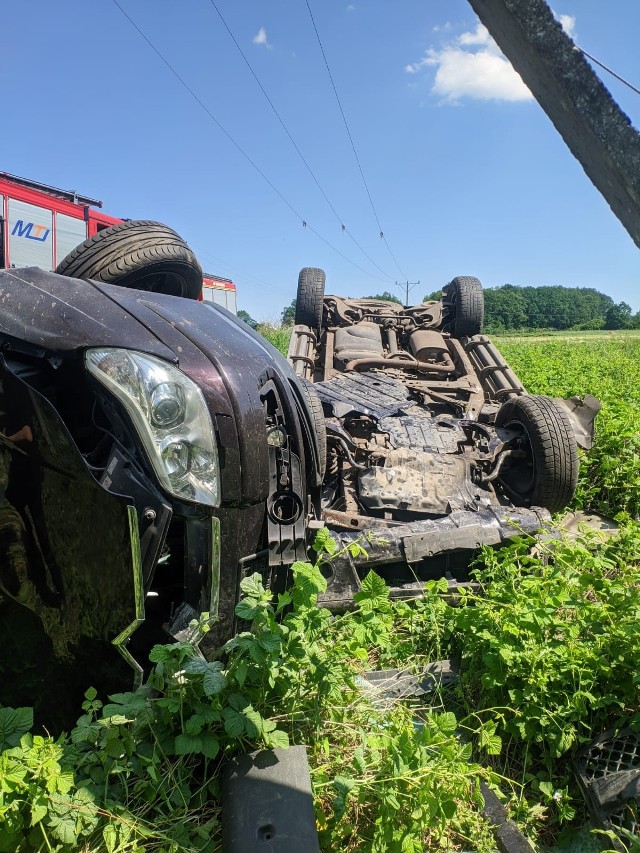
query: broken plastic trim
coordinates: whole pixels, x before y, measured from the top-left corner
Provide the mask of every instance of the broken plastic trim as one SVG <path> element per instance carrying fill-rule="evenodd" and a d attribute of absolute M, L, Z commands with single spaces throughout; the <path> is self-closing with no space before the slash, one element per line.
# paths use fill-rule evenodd
<path fill-rule="evenodd" d="M 222 773 L 222 853 L 255 853 L 259 850 L 277 853 L 319 853 L 320 849 L 317 834 L 310 775 L 305 746 L 297 745 L 284 749 L 264 750 L 234 757 L 225 766 Z"/>
<path fill-rule="evenodd" d="M 573 761 L 574 772 L 594 822 L 606 830 L 617 830 L 623 827 L 637 836 L 640 831 L 638 814 L 640 803 L 640 735 L 629 727 L 618 730 L 610 729 L 594 739 L 577 753 Z M 608 846 L 621 852 L 627 849 L 622 843 L 610 841 Z"/>
<path fill-rule="evenodd" d="M 134 506 L 127 506 L 132 563 L 135 603 L 135 619 L 111 642 L 134 671 L 134 689 L 141 685 L 143 676 L 143 668 L 130 653 L 126 645 L 135 631 L 143 622 L 145 617 L 142 563 L 137 513 Z"/>
<path fill-rule="evenodd" d="M 221 537 L 220 530 L 220 520 L 216 517 L 211 517 L 211 550 L 210 573 L 210 584 L 211 584 L 209 605 L 210 621 L 213 621 L 218 616 L 220 593 L 220 571 L 221 567 L 220 554 Z"/>
<path fill-rule="evenodd" d="M 578 446 L 585 450 L 589 450 L 593 447 L 594 435 L 594 424 L 595 418 L 601 408 L 601 402 L 591 395 L 587 395 L 583 398 L 576 396 L 569 398 L 552 398 L 568 415 Z"/>

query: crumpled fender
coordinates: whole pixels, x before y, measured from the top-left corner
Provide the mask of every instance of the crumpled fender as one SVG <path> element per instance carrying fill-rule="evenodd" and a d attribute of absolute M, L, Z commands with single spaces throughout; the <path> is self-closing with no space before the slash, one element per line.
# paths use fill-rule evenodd
<path fill-rule="evenodd" d="M 76 712 L 83 693 L 91 683 L 105 693 L 133 683 L 135 671 L 142 671 L 125 648 L 128 638 L 145 618 L 137 516 L 128 498 L 107 492 L 93 477 L 53 404 L 13 374 L 0 357 L 0 650 L 0 704 L 38 705 L 43 696 L 52 705 L 52 694 L 60 693 L 60 708 L 74 701 Z"/>
<path fill-rule="evenodd" d="M 578 446 L 584 450 L 591 450 L 594 440 L 594 421 L 601 408 L 601 402 L 590 394 L 583 397 L 575 396 L 567 399 L 561 398 L 552 398 L 568 415 Z"/>

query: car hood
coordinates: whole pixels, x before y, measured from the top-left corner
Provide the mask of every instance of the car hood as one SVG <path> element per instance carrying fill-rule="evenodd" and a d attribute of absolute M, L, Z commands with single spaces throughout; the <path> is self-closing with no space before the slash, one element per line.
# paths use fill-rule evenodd
<path fill-rule="evenodd" d="M 175 363 L 179 359 L 156 334 L 142 326 L 133 315 L 111 299 L 93 283 L 69 278 L 35 268 L 0 270 L 0 332 L 12 339 L 9 343 L 12 348 L 21 349 L 21 343 L 29 345 L 30 350 L 39 349 L 56 353 L 64 353 L 102 344 L 136 349 Z"/>
<path fill-rule="evenodd" d="M 298 379 L 287 361 L 273 346 L 229 312 L 219 306 L 166 295 L 133 290 L 93 281 L 82 281 L 33 268 L 0 270 L 0 331 L 14 340 L 17 347 L 19 341 L 54 352 L 67 352 L 98 345 L 132 348 L 178 364 L 186 357 L 181 336 L 192 342 L 223 371 L 232 385 L 254 384 L 253 377 L 272 367 L 296 384 Z"/>

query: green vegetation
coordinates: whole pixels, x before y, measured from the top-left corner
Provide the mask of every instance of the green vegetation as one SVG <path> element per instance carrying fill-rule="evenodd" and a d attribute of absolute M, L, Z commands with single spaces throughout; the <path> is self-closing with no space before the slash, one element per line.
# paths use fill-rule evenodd
<path fill-rule="evenodd" d="M 252 328 L 254 329 L 258 326 L 257 321 L 255 321 L 247 311 L 240 309 L 242 310 L 238 310 L 237 315 L 238 319 L 242 320 L 246 323 Z"/>
<path fill-rule="evenodd" d="M 277 349 L 286 356 L 293 326 L 291 325 L 273 326 L 266 324 L 259 324 L 256 330 L 261 334 Z"/>
<path fill-rule="evenodd" d="M 315 604 L 325 582 L 317 565 L 297 563 L 293 589 L 273 603 L 257 575 L 244 581 L 238 613 L 248 627 L 207 663 L 189 642 L 153 649 L 154 669 L 148 684 L 135 692 L 113 695 L 104 705 L 90 688 L 76 728 L 57 740 L 33 733 L 30 709 L 0 709 L 0 851 L 215 851 L 220 843 L 218 768 L 234 752 L 287 743 L 307 743 L 322 850 L 370 851 L 493 850 L 496 844 L 481 813 L 480 780 L 499 788 L 511 814 L 531 837 L 546 844 L 584 821 L 584 810 L 569 768 L 571 753 L 591 736 L 623 720 L 640 726 L 638 662 L 640 647 L 640 338 L 618 334 L 610 336 L 501 339 L 498 345 L 530 391 L 558 396 L 593 393 L 603 401 L 594 450 L 583 459 L 576 506 L 618 517 L 622 532 L 610 541 L 584 531 L 576 540 L 539 543 L 524 539 L 498 552 L 484 550 L 474 567 L 482 594 L 466 594 L 455 609 L 444 600 L 438 582 L 428 583 L 422 601 L 391 601 L 384 583 L 372 572 L 365 581 L 354 611 L 335 618 Z M 419 672 L 427 662 L 451 656 L 461 657 L 461 682 L 419 699 L 380 706 L 361 687 L 360 672 L 393 666 Z M 322 531 L 316 544 L 320 560 L 336 546 Z"/>
<path fill-rule="evenodd" d="M 624 302 L 615 304 L 612 298 L 592 288 L 571 288 L 556 286 L 522 287 L 507 284 L 498 288 L 485 289 L 485 329 L 493 334 L 516 329 L 542 329 L 563 330 L 605 329 L 640 328 L 640 312 L 632 317 L 631 307 Z"/>
<path fill-rule="evenodd" d="M 615 334 L 610 336 L 578 340 L 568 337 L 517 340 L 506 338 L 497 340 L 500 350 L 530 392 L 562 397 L 592 393 L 604 404 L 597 420 L 597 435 L 594 448 L 583 458 L 576 505 L 612 516 L 624 511 L 632 518 L 640 517 L 640 338 L 631 334 Z"/>
<path fill-rule="evenodd" d="M 396 644 L 393 630 L 414 631 L 420 625 L 424 651 L 439 652 L 439 632 L 426 630 L 438 624 L 445 606 L 432 587 L 418 606 L 390 605 L 386 584 L 371 573 L 358 596 L 357 611 L 336 619 L 316 605 L 317 594 L 327 585 L 317 566 L 299 563 L 294 566 L 294 586 L 274 605 L 258 574 L 242 582 L 243 597 L 236 611 L 251 626 L 221 649 L 221 660 L 204 661 L 191 643 L 155 647 L 150 658 L 156 665 L 147 684 L 134 692 L 115 695 L 103 706 L 93 689 L 87 690 L 84 712 L 69 737 L 54 739 L 28 734 L 32 719 L 28 709 L 1 709 L 0 732 L 4 749 L 0 756 L 0 850 L 73 851 L 79 849 L 116 851 L 214 851 L 220 844 L 219 766 L 233 752 L 298 743 L 309 743 L 318 822 L 323 849 L 422 851 L 425 838 L 440 848 L 468 840 L 477 851 L 491 851 L 491 833 L 479 813 L 479 780 L 495 778 L 471 760 L 471 746 L 457 739 L 455 715 L 399 706 L 386 710 L 376 709 L 357 687 L 357 674 L 373 650 L 396 659 L 401 651 L 415 659 L 411 643 Z M 332 540 L 320 537 L 319 549 L 332 549 Z"/>
<path fill-rule="evenodd" d="M 265 324 L 259 325 L 257 330 L 275 347 L 286 357 L 293 326 L 293 321 L 290 325 L 284 324 L 281 326 L 273 326 Z"/>
<path fill-rule="evenodd" d="M 382 293 L 369 296 L 364 298 L 376 299 L 378 300 L 394 302 L 398 304 L 402 304 L 401 299 L 396 295 L 388 291 L 383 291 Z"/>
<path fill-rule="evenodd" d="M 281 313 L 281 322 L 282 326 L 289 327 L 294 325 L 295 321 L 296 301 L 298 301 L 294 298 L 289 305 L 284 308 Z"/>

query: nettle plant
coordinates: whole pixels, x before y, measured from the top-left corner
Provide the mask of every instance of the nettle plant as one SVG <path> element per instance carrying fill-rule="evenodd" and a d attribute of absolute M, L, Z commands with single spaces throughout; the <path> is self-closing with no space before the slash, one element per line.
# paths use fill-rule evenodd
<path fill-rule="evenodd" d="M 93 689 L 87 690 L 81 716 L 70 735 L 54 739 L 28 733 L 33 719 L 29 709 L 0 709 L 0 851 L 28 850 L 41 851 L 216 851 L 220 845 L 219 771 L 223 762 L 238 752 L 286 746 L 291 742 L 307 744 L 322 848 L 327 850 L 420 851 L 471 843 L 478 852 L 493 849 L 492 833 L 481 815 L 480 781 L 491 775 L 471 761 L 471 746 L 458 740 L 455 715 L 401 704 L 378 709 L 358 687 L 358 673 L 380 662 L 402 664 L 405 653 L 413 659 L 418 633 L 431 633 L 433 639 L 421 641 L 423 654 L 440 649 L 445 633 L 444 605 L 433 586 L 418 606 L 389 602 L 389 590 L 379 576 L 369 574 L 356 598 L 356 610 L 338 617 L 317 606 L 317 594 L 327 586 L 319 565 L 338 547 L 325 531 L 317 539 L 318 563 L 295 563 L 292 587 L 275 602 L 257 574 L 242 581 L 242 597 L 236 612 L 247 628 L 228 642 L 213 660 L 204 660 L 196 642 L 154 647 L 150 657 L 154 665 L 147 683 L 136 691 L 112 695 L 104 705 Z M 194 629 L 207 630 L 206 613 Z"/>
<path fill-rule="evenodd" d="M 617 536 L 606 541 L 586 532 L 573 541 L 561 540 L 535 543 L 524 538 L 498 552 L 485 549 L 476 576 L 482 586 L 482 594 L 469 596 L 455 615 L 462 662 L 462 687 L 467 707 L 484 710 L 485 726 L 490 720 L 503 743 L 501 770 L 510 774 L 517 765 L 522 780 L 563 820 L 570 820 L 574 814 L 567 791 L 569 771 L 566 759 L 571 752 L 596 734 L 617 724 L 640 725 L 638 661 L 640 654 L 640 525 L 628 523 Z"/>

